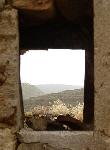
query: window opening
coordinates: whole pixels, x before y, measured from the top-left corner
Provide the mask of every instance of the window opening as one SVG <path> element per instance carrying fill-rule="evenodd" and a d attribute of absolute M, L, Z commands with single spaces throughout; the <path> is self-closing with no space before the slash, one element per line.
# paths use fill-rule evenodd
<path fill-rule="evenodd" d="M 85 67 L 85 50 L 80 50 L 58 49 L 48 49 L 48 51 L 40 50 L 31 50 L 27 51 L 24 55 L 21 55 L 21 68 L 20 72 L 21 76 L 23 99 L 24 105 L 25 121 L 24 123 L 26 128 L 30 127 L 35 130 L 85 130 L 87 129 L 83 122 L 84 95 L 84 89 Z"/>

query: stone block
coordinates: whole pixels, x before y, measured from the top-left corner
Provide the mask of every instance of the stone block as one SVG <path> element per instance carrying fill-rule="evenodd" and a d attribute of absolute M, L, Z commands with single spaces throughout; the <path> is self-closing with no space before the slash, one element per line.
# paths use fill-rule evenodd
<path fill-rule="evenodd" d="M 15 8 L 23 9 L 32 10 L 36 10 L 40 11 L 41 10 L 45 10 L 50 7 L 53 2 L 53 0 L 32 0 L 34 1 L 28 0 L 18 0 L 20 1 L 16 0 L 13 0 L 13 6 L 17 7 Z"/>
<path fill-rule="evenodd" d="M 93 148 L 93 132 L 87 132 L 81 131 L 83 132 L 74 131 L 76 132 L 72 132 L 66 131 L 68 132 L 62 131 L 58 131 L 54 132 L 50 131 L 49 132 L 47 131 L 38 131 L 40 132 L 33 131 L 29 131 L 22 129 L 18 134 L 18 138 L 21 143 L 29 144 L 36 143 L 40 143 L 44 145 L 47 144 L 46 146 L 43 147 L 46 147 L 47 145 L 47 150 L 48 148 L 48 144 L 51 147 L 57 149 L 64 149 L 81 150 L 87 150 L 85 149 L 90 148 L 89 150 L 92 150 Z"/>
<path fill-rule="evenodd" d="M 95 45 L 94 54 L 94 73 L 95 83 L 94 81 L 95 87 L 95 130 L 99 131 L 105 135 L 109 135 L 110 137 L 110 1 L 106 0 L 101 0 L 103 1 L 98 0 L 94 0 L 94 8 L 95 12 L 94 25 L 94 47 Z"/>
<path fill-rule="evenodd" d="M 106 148 L 106 150 L 110 150 L 110 136 L 109 138 L 105 140 Z"/>
<path fill-rule="evenodd" d="M 17 10 L 9 8 L 8 8 L 0 12 L 0 127 L 3 128 L 7 127 L 12 128 L 10 127 L 20 128 L 22 123 L 21 122 L 22 118 L 21 111 L 20 93 L 19 80 L 19 42 L 18 23 L 18 17 Z"/>
<path fill-rule="evenodd" d="M 15 150 L 16 148 L 16 138 L 14 134 L 13 135 L 10 129 L 0 129 L 0 150 Z"/>
<path fill-rule="evenodd" d="M 44 148 L 43 144 L 39 143 L 35 143 L 27 144 L 23 143 L 19 145 L 17 150 L 43 150 L 44 149 L 43 146 Z"/>
<path fill-rule="evenodd" d="M 18 0 L 20 1 L 16 0 L 13 0 L 13 4 L 12 2 L 13 7 L 19 9 L 19 10 L 23 10 L 23 12 L 21 12 L 27 16 L 31 19 L 34 18 L 33 22 L 34 21 L 37 19 L 37 23 L 39 20 L 47 20 L 48 18 L 52 18 L 55 14 L 55 9 L 54 0 L 32 0 L 34 1 L 28 0 Z"/>

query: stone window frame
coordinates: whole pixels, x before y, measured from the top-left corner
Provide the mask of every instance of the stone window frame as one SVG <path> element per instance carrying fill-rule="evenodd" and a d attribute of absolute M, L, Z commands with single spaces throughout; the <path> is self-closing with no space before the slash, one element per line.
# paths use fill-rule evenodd
<path fill-rule="evenodd" d="M 18 12 L 14 9 L 5 8 L 0 14 L 1 19 L 0 28 L 0 38 L 1 42 L 0 51 L 1 55 L 0 56 L 0 67 L 5 68 L 3 72 L 0 72 L 1 75 L 6 75 L 6 81 L 4 77 L 0 79 L 0 83 L 2 83 L 2 86 L 0 86 L 0 106 L 2 106 L 0 110 L 6 113 L 0 113 L 0 136 L 1 134 L 0 144 L 3 148 L 11 150 L 15 150 L 16 144 L 16 132 L 22 128 L 22 116 L 20 102 L 20 89 L 19 82 L 20 84 L 19 71 L 19 49 L 18 18 Z M 98 150 L 110 149 L 110 117 L 109 113 L 110 107 L 110 94 L 109 96 L 110 90 L 109 91 L 110 82 L 109 69 L 110 39 L 108 38 L 110 35 L 109 29 L 110 21 L 110 2 L 106 1 L 94 0 L 94 15 L 95 13 L 94 22 L 94 78 L 95 76 L 94 84 L 95 88 L 94 93 L 95 105 L 94 114 L 95 112 L 94 121 L 95 126 L 93 136 L 93 149 Z M 79 147 L 82 148 L 88 149 L 92 149 L 89 144 L 89 147 Z M 74 147 L 73 143 L 72 145 L 73 149 Z M 46 147 L 44 143 L 44 148 Z M 78 138 L 76 142 L 78 142 Z M 10 119 L 11 116 L 11 121 Z M 73 137 L 72 140 L 73 142 Z M 6 143 L 7 140 L 7 145 Z"/>
<path fill-rule="evenodd" d="M 83 111 L 84 119 L 84 123 L 88 125 L 86 126 L 90 126 L 91 130 L 93 130 L 94 124 L 94 55 L 93 57 L 94 53 L 93 39 L 91 38 L 89 38 L 92 44 L 88 43 L 88 39 L 85 43 L 86 44 L 87 42 L 87 46 L 84 46 L 83 49 L 85 49 L 85 73 L 84 90 L 84 113 Z M 21 47 L 20 53 L 21 55 L 27 51 L 22 49 L 28 49 L 28 45 L 29 47 L 29 49 L 35 49 L 37 50 L 39 46 L 37 48 L 37 43 L 36 46 L 34 41 L 34 46 L 35 47 L 31 47 L 32 41 L 31 43 L 31 39 L 33 42 L 35 37 L 34 31 L 33 33 L 34 30 L 32 29 L 32 35 L 30 31 L 31 29 L 31 27 L 29 31 L 29 32 L 23 28 L 24 31 L 22 33 L 22 28 L 20 31 L 20 36 L 21 42 L 24 37 L 23 43 L 24 41 L 25 45 L 20 42 L 20 49 Z M 77 47 L 78 49 L 82 49 L 82 48 L 81 44 L 78 48 L 78 43 L 72 47 L 72 45 L 68 45 L 71 47 L 66 46 L 65 44 L 60 45 L 60 47 L 59 48 L 56 42 L 56 45 L 52 46 L 52 44 L 49 44 L 49 42 L 51 38 L 52 34 L 51 33 L 51 37 L 50 34 L 47 39 L 47 44 L 45 44 L 43 48 L 45 50 L 51 47 L 51 49 L 69 49 L 69 48 L 74 50 L 74 47 Z M 60 32 L 60 28 L 57 28 L 56 32 Z M 35 31 L 35 33 L 39 32 L 39 30 Z M 70 41 L 72 41 L 71 36 L 70 37 Z M 42 45 L 44 43 L 41 42 L 40 44 Z M 31 36 L 34 34 L 34 38 Z M 46 29 L 45 27 L 45 31 L 43 30 L 46 33 Z M 42 49 L 42 46 L 41 47 L 38 49 Z M 67 27 L 70 28 L 70 25 Z M 70 31 L 69 35 L 71 33 Z M 84 34 L 83 31 L 82 34 Z M 27 34 L 26 35 L 26 36 L 23 35 Z M 41 31 L 42 27 L 40 30 Z M 73 32 L 74 34 L 74 29 Z M 28 43 L 27 45 L 25 44 Z M 89 72 L 88 70 L 89 67 Z M 86 102 L 86 106 L 85 104 Z M 91 26 L 92 28 L 92 25 Z M 54 37 L 54 34 L 53 35 Z M 91 35 L 92 37 L 92 34 Z M 69 36 L 68 37 L 69 39 Z M 73 38 L 74 40 L 74 37 Z"/>

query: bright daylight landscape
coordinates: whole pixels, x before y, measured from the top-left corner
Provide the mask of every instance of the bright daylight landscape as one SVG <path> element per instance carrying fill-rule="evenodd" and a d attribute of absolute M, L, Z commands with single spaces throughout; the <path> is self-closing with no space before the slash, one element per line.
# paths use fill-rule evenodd
<path fill-rule="evenodd" d="M 74 130 L 73 125 L 74 123 L 76 129 L 83 130 L 83 126 L 82 122 L 83 118 L 83 105 L 84 93 L 83 89 L 84 85 L 85 67 L 85 50 L 77 50 L 49 49 L 48 51 L 44 50 L 30 50 L 23 55 L 21 55 L 21 61 L 20 68 L 22 87 L 23 100 L 24 104 L 25 120 L 25 125 L 27 128 L 29 127 L 35 130 Z"/>

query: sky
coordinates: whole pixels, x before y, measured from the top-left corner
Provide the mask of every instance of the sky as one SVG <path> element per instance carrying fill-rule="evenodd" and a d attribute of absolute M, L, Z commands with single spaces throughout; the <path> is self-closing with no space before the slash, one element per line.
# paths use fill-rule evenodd
<path fill-rule="evenodd" d="M 59 84 L 72 85 L 76 86 L 76 85 L 80 86 L 84 86 L 85 65 L 85 51 L 83 50 L 70 50 L 56 49 L 58 50 L 52 49 L 47 50 L 49 51 L 41 50 L 31 50 L 27 51 L 24 55 L 21 55 L 20 62 L 20 68 L 21 82 L 24 83 L 24 82 L 27 83 L 34 85 L 45 84 Z"/>

